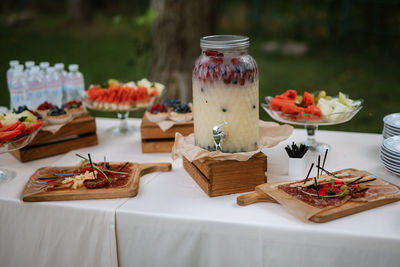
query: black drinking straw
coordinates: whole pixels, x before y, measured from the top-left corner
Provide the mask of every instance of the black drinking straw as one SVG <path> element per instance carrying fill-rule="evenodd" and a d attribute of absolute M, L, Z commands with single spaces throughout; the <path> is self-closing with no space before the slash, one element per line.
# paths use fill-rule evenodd
<path fill-rule="evenodd" d="M 325 164 L 328 151 L 328 148 L 327 150 L 326 148 L 324 157 L 322 167 L 323 169 Z M 321 171 L 321 176 L 322 174 L 322 169 Z"/>
<path fill-rule="evenodd" d="M 347 184 L 347 186 L 352 184 L 362 179 L 363 178 L 365 177 L 363 176 L 360 177 L 353 181 Z"/>
<path fill-rule="evenodd" d="M 119 172 L 130 162 L 126 162 L 118 171 Z"/>
<path fill-rule="evenodd" d="M 96 179 L 97 178 L 94 172 L 93 161 L 92 163 L 91 157 L 89 152 L 88 155 L 90 163 L 92 169 L 93 177 Z"/>
<path fill-rule="evenodd" d="M 75 155 L 85 160 L 89 160 L 88 159 L 76 153 Z"/>
<path fill-rule="evenodd" d="M 317 178 L 315 177 L 314 176 L 315 186 L 317 191 L 318 199 L 319 197 L 319 189 L 317 181 L 317 179 L 319 179 L 319 175 L 320 169 L 319 171 L 320 161 L 320 154 L 318 157 L 317 173 Z"/>
<path fill-rule="evenodd" d="M 315 163 L 312 163 L 310 168 L 306 177 L 306 179 L 305 179 L 303 184 L 305 184 L 308 179 L 309 176 L 313 168 L 314 164 Z"/>

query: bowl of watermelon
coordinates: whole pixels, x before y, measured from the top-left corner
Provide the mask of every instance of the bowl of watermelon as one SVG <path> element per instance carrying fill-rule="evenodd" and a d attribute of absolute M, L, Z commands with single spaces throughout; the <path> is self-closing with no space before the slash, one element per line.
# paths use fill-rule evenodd
<path fill-rule="evenodd" d="M 312 93 L 306 91 L 300 96 L 296 90 L 291 89 L 275 97 L 269 96 L 265 98 L 265 103 L 261 104 L 262 108 L 267 112 L 270 117 L 279 122 L 304 126 L 307 131 L 308 138 L 304 143 L 309 146 L 311 151 L 322 152 L 331 147 L 328 144 L 320 143 L 315 140 L 315 133 L 319 126 L 340 124 L 351 120 L 362 108 L 363 99 L 354 100 L 349 98 L 349 96 L 340 92 L 337 97 L 328 96 L 325 91 L 321 91 Z"/>
<path fill-rule="evenodd" d="M 122 83 L 114 79 L 110 79 L 106 82 L 99 85 L 92 85 L 86 92 L 86 96 L 83 101 L 86 107 L 93 110 L 104 112 L 116 112 L 121 122 L 119 127 L 114 127 L 107 130 L 107 133 L 112 136 L 121 136 L 131 134 L 135 132 L 136 128 L 128 125 L 126 120 L 129 116 L 129 112 L 145 108 L 152 105 L 157 99 L 165 93 L 165 86 L 159 83 L 151 82 L 146 79 L 140 80 L 136 83 L 132 81 L 127 83 Z"/>

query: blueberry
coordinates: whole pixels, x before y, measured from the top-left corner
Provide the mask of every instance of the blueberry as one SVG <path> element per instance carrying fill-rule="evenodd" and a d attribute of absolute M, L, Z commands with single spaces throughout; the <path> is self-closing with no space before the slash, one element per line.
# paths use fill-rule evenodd
<path fill-rule="evenodd" d="M 233 84 L 237 84 L 238 83 L 237 80 L 233 80 L 232 82 Z"/>
<path fill-rule="evenodd" d="M 202 86 L 201 91 L 202 92 L 204 92 L 204 88 Z"/>
<path fill-rule="evenodd" d="M 228 110 L 226 108 L 222 108 L 222 111 L 225 112 Z"/>
<path fill-rule="evenodd" d="M 253 109 L 257 108 L 256 107 L 256 105 L 253 105 Z"/>

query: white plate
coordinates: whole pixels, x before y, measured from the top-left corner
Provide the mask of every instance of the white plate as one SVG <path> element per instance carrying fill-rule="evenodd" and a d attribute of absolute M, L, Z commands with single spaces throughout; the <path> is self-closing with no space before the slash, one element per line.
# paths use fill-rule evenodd
<path fill-rule="evenodd" d="M 394 161 L 399 162 L 400 162 L 400 155 L 396 155 L 396 154 L 388 150 L 383 146 L 381 148 L 381 154 L 383 154 L 388 158 Z M 385 140 L 387 140 L 386 138 Z"/>
<path fill-rule="evenodd" d="M 400 166 L 399 164 L 395 164 L 388 160 L 382 155 L 380 155 L 380 158 L 381 160 L 384 165 L 389 167 L 392 168 L 392 169 L 397 171 L 400 172 Z"/>
<path fill-rule="evenodd" d="M 395 131 L 390 129 L 385 126 L 383 130 L 383 132 L 385 132 L 395 135 L 400 135 L 400 129 L 399 131 Z"/>
<path fill-rule="evenodd" d="M 383 147 L 384 147 L 395 154 L 396 156 L 400 156 L 400 136 L 393 136 L 389 138 L 388 138 L 383 141 Z"/>
<path fill-rule="evenodd" d="M 396 128 L 400 128 L 400 113 L 395 113 L 387 115 L 383 118 L 384 123 L 391 126 Z"/>
<path fill-rule="evenodd" d="M 397 132 L 400 132 L 400 128 L 395 127 L 385 124 L 384 125 L 384 129 L 386 129 Z"/>
<path fill-rule="evenodd" d="M 392 173 L 400 176 L 400 172 L 395 170 L 388 166 L 384 165 L 386 169 L 390 171 Z"/>

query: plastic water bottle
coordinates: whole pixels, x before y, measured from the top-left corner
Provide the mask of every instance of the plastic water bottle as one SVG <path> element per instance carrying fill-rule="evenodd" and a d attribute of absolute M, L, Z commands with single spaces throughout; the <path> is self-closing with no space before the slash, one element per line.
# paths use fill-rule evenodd
<path fill-rule="evenodd" d="M 49 62 L 40 62 L 39 67 L 40 65 L 40 69 L 42 73 L 42 75 L 46 75 L 47 69 L 49 66 Z"/>
<path fill-rule="evenodd" d="M 66 83 L 67 74 L 68 74 L 64 69 L 64 63 L 56 63 L 55 66 L 55 68 L 59 75 L 61 80 L 62 86 L 62 103 L 66 103 L 67 101 L 66 86 L 65 81 Z"/>
<path fill-rule="evenodd" d="M 54 67 L 49 67 L 47 68 L 46 81 L 47 101 L 51 103 L 60 107 L 62 104 L 62 83 L 59 75 L 56 71 Z"/>
<path fill-rule="evenodd" d="M 28 71 L 29 72 L 35 64 L 35 62 L 33 61 L 26 61 L 25 63 L 26 71 Z"/>
<path fill-rule="evenodd" d="M 85 92 L 84 87 L 84 79 L 82 74 L 78 70 L 79 66 L 77 64 L 73 64 L 69 65 L 69 71 L 70 71 L 67 76 L 65 84 L 66 84 L 66 88 L 67 96 L 66 102 L 73 100 L 81 100 L 84 96 Z"/>
<path fill-rule="evenodd" d="M 13 73 L 13 75 L 10 84 L 10 108 L 13 109 L 17 109 L 18 107 L 26 104 L 26 100 L 27 86 L 24 76 L 23 70 L 20 68 L 16 68 Z"/>
<path fill-rule="evenodd" d="M 9 63 L 10 67 L 7 72 L 7 85 L 10 91 L 11 86 L 10 88 L 10 86 L 13 73 L 18 65 L 19 65 L 19 61 L 17 60 L 11 60 Z"/>
<path fill-rule="evenodd" d="M 28 90 L 27 95 L 27 106 L 31 109 L 36 109 L 40 104 L 46 100 L 46 96 L 45 85 L 43 77 L 41 74 L 39 66 L 35 66 L 30 70 L 29 75 L 27 81 Z"/>
<path fill-rule="evenodd" d="M 29 77 L 31 69 L 35 66 L 35 62 L 33 61 L 26 61 L 25 64 L 25 69 L 24 74 L 26 81 Z"/>

